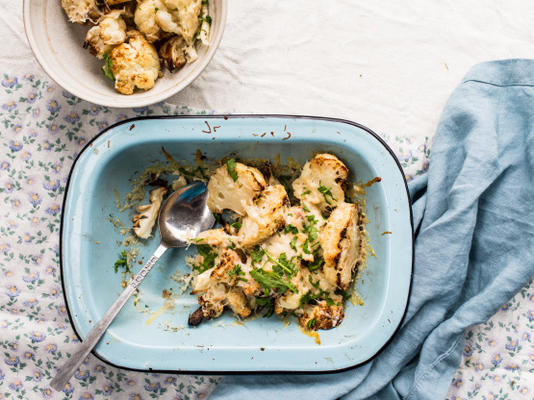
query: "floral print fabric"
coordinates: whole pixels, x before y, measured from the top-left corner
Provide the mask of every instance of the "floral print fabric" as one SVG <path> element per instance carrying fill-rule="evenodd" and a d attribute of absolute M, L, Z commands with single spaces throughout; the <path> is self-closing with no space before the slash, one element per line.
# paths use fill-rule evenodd
<path fill-rule="evenodd" d="M 70 325 L 62 293 L 59 269 L 59 230 L 62 201 L 69 170 L 76 156 L 93 136 L 113 123 L 136 116 L 192 113 L 188 108 L 161 104 L 146 108 L 119 110 L 90 104 L 70 94 L 41 76 L 29 74 L 3 75 L 0 79 L 0 362 L 0 399 L 58 398 L 63 399 L 206 399 L 219 378 L 213 377 L 146 373 L 123 370 L 105 364 L 91 355 L 85 359 L 77 372 L 60 393 L 56 393 L 48 386 L 54 372 L 70 355 L 68 351 L 78 340 Z M 534 398 L 534 348 L 531 337 L 534 325 L 534 289 L 531 285 L 524 288 L 487 323 L 468 330 L 463 361 L 451 385 L 448 398 Z M 381 135 L 395 151 L 409 179 L 425 171 L 430 153 L 430 138 L 404 137 Z"/>

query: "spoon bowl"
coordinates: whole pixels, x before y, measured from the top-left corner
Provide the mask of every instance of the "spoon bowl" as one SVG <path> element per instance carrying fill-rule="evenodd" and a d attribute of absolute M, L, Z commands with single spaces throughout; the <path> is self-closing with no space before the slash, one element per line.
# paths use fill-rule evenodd
<path fill-rule="evenodd" d="M 158 220 L 159 229 L 161 237 L 161 242 L 168 247 L 185 247 L 191 238 L 195 237 L 201 232 L 213 226 L 215 222 L 213 215 L 206 205 L 208 193 L 206 185 L 200 181 L 192 184 L 185 186 L 172 193 L 161 207 Z"/>

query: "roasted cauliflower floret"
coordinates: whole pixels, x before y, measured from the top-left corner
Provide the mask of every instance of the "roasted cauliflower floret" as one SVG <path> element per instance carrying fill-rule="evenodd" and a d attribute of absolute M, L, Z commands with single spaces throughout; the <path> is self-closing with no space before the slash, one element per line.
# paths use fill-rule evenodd
<path fill-rule="evenodd" d="M 162 32 L 172 33 L 181 36 L 188 45 L 192 45 L 194 41 L 194 37 L 199 27 L 200 22 L 199 17 L 201 13 L 201 0 L 139 0 L 135 15 L 135 23 L 140 31 L 145 35 L 148 41 L 154 42 L 162 38 Z"/>
<path fill-rule="evenodd" d="M 201 13 L 202 0 L 164 0 L 170 14 L 172 14 L 173 23 L 177 22 L 179 28 L 178 32 L 173 31 L 174 27 L 171 23 L 168 27 L 161 25 L 163 29 L 169 32 L 173 32 L 181 35 L 188 44 L 192 44 L 200 23 L 199 17 Z"/>
<path fill-rule="evenodd" d="M 288 205 L 288 197 L 283 185 L 274 185 L 268 187 L 263 191 L 258 199 L 254 201 L 254 204 L 246 208 L 246 217 L 243 218 L 241 227 L 237 235 L 239 245 L 245 248 L 251 247 L 265 240 L 271 236 L 278 230 L 285 225 L 285 221 Z"/>
<path fill-rule="evenodd" d="M 319 238 L 325 262 L 323 269 L 326 280 L 331 284 L 338 287 L 342 290 L 346 290 L 349 286 L 357 263 L 361 259 L 363 242 L 358 225 L 358 211 L 355 204 L 341 203 L 331 214 L 326 225 L 319 234 Z"/>
<path fill-rule="evenodd" d="M 138 214 L 133 217 L 132 220 L 134 222 L 133 229 L 136 235 L 141 238 L 145 239 L 149 238 L 156 222 L 163 198 L 167 192 L 167 188 L 161 187 L 155 189 L 150 192 L 150 204 L 137 206 L 137 210 Z"/>
<path fill-rule="evenodd" d="M 98 58 L 102 59 L 104 54 L 110 51 L 114 47 L 111 45 L 106 45 L 100 36 L 101 30 L 99 25 L 93 27 L 87 32 L 84 44 L 84 48 L 89 48 L 89 51 Z"/>
<path fill-rule="evenodd" d="M 299 324 L 302 326 L 312 330 L 324 329 L 325 330 L 333 328 L 339 325 L 342 321 L 344 317 L 344 310 L 343 305 L 328 305 L 326 301 L 322 300 L 317 305 L 308 305 L 304 306 L 304 314 L 299 319 Z"/>
<path fill-rule="evenodd" d="M 248 304 L 246 297 L 241 289 L 237 288 L 233 288 L 228 292 L 227 299 L 227 303 L 234 313 L 234 314 L 238 315 L 243 318 L 248 317 L 251 313 L 251 309 Z"/>
<path fill-rule="evenodd" d="M 126 25 L 122 17 L 122 10 L 114 10 L 109 13 L 103 16 L 99 22 L 100 29 L 100 36 L 104 44 L 113 45 L 117 45 L 123 43 L 126 39 Z"/>
<path fill-rule="evenodd" d="M 147 42 L 143 35 L 137 31 L 129 31 L 128 34 L 129 39 L 128 43 L 123 43 L 116 47 L 111 52 L 111 70 L 115 79 L 115 87 L 121 94 L 133 94 L 135 87 L 146 90 L 153 87 L 160 71 L 159 57 L 153 45 Z"/>
<path fill-rule="evenodd" d="M 90 17 L 90 13 L 94 11 L 97 7 L 96 0 L 61 0 L 61 5 L 68 17 L 70 22 L 84 24 Z"/>
<path fill-rule="evenodd" d="M 212 318 L 216 318 L 220 316 L 224 310 L 225 305 L 225 301 L 229 290 L 227 286 L 221 283 L 214 283 L 213 285 L 209 286 L 206 292 L 198 297 L 198 301 L 202 309 L 202 313 L 204 318 L 208 319 Z"/>
<path fill-rule="evenodd" d="M 186 56 L 186 49 L 187 45 L 183 37 L 179 36 L 174 36 L 169 39 L 161 46 L 159 50 L 159 54 L 163 62 L 170 71 L 181 68 L 185 65 L 187 61 Z"/>
<path fill-rule="evenodd" d="M 300 177 L 293 182 L 293 187 L 295 195 L 303 204 L 310 205 L 316 205 L 322 211 L 335 208 L 339 203 L 344 201 L 345 194 L 342 186 L 348 175 L 348 169 L 336 156 L 329 154 L 319 154 L 304 165 Z"/>
<path fill-rule="evenodd" d="M 156 19 L 156 15 L 159 10 L 167 10 L 163 0 L 138 0 L 138 4 L 136 10 L 135 9 L 134 21 L 139 31 L 144 34 L 147 40 L 152 43 L 160 39 L 160 27 Z"/>
<path fill-rule="evenodd" d="M 91 28 L 87 33 L 84 45 L 84 47 L 89 47 L 92 54 L 101 60 L 105 53 L 110 51 L 114 46 L 123 43 L 126 39 L 126 25 L 121 15 L 123 11 L 119 10 L 113 10 L 113 11 L 105 15 L 100 19 L 99 24 Z"/>
<path fill-rule="evenodd" d="M 207 244 L 211 246 L 218 247 L 230 247 L 233 242 L 237 240 L 234 236 L 230 235 L 222 228 L 217 228 L 201 232 L 195 239 L 194 242 L 196 244 Z"/>
<path fill-rule="evenodd" d="M 234 251 L 230 249 L 225 249 L 219 256 L 216 266 L 196 276 L 193 283 L 193 294 L 200 294 L 198 299 L 202 309 L 202 314 L 204 318 L 215 318 L 221 314 L 227 304 L 236 315 L 243 317 L 249 316 L 251 312 L 247 299 L 242 288 L 235 284 L 242 281 L 249 282 L 246 278 L 240 277 L 245 274 L 241 268 L 241 260 L 238 254 Z"/>
<path fill-rule="evenodd" d="M 235 163 L 235 169 L 231 172 L 236 174 L 237 178 L 235 181 L 229 174 L 227 165 L 217 168 L 209 180 L 208 187 L 208 197 L 207 204 L 210 210 L 215 213 L 221 213 L 223 210 L 228 209 L 233 211 L 240 215 L 245 215 L 246 207 L 251 205 L 256 197 L 258 197 L 266 185 L 265 179 L 259 170 L 255 168 L 247 166 L 241 163 Z"/>

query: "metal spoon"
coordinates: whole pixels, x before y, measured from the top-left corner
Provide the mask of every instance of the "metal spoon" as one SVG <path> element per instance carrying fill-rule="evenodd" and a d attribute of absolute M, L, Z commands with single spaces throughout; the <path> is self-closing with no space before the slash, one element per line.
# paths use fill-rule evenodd
<path fill-rule="evenodd" d="M 211 228 L 216 221 L 206 205 L 208 192 L 205 183 L 198 182 L 186 186 L 171 194 L 162 206 L 159 214 L 158 223 L 161 239 L 159 246 L 137 275 L 132 279 L 127 287 L 93 328 L 81 344 L 79 348 L 59 370 L 50 384 L 55 391 L 61 391 L 82 362 L 98 342 L 118 313 L 158 260 L 168 248 L 186 246 L 188 239 L 194 237 L 202 231 Z"/>

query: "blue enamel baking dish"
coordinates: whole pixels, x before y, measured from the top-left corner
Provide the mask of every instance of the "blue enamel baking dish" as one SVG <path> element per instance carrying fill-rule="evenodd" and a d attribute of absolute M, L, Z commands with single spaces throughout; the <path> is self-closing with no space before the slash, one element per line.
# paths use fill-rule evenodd
<path fill-rule="evenodd" d="M 274 159 L 278 154 L 282 163 L 290 157 L 302 164 L 316 152 L 332 152 L 342 159 L 354 174 L 354 180 L 364 182 L 379 176 L 383 180 L 367 189 L 368 232 L 376 257 L 369 257 L 368 266 L 356 286 L 364 305 L 347 304 L 344 321 L 336 329 L 320 331 L 321 345 L 302 333 L 294 322 L 288 326 L 274 316 L 237 323 L 231 314 L 193 328 L 187 326 L 188 315 L 198 307 L 195 297 L 186 293 L 174 300 L 174 307 L 154 316 L 139 311 L 130 300 L 94 350 L 95 355 L 108 363 L 128 369 L 173 372 L 218 373 L 249 372 L 333 372 L 357 366 L 373 358 L 391 339 L 403 319 L 410 291 L 413 256 L 413 234 L 411 208 L 403 172 L 391 149 L 371 130 L 352 122 L 330 118 L 272 115 L 235 115 L 231 116 L 187 116 L 142 118 L 122 122 L 108 128 L 92 140 L 78 156 L 71 171 L 64 201 L 61 231 L 61 274 L 66 302 L 75 332 L 83 339 L 121 292 L 120 276 L 112 268 L 120 250 L 117 243 L 124 238 L 107 218 L 112 215 L 128 225 L 128 215 L 118 213 L 114 189 L 123 197 L 130 191 L 130 179 L 154 161 L 165 161 L 162 146 L 177 160 L 186 160 L 194 165 L 197 148 L 214 160 L 233 154 L 242 158 Z M 154 312 L 164 305 L 162 289 L 178 291 L 179 285 L 169 278 L 177 271 L 187 273 L 184 257 L 194 250 L 174 249 L 167 252 L 141 285 L 141 303 Z M 140 249 L 146 261 L 160 240 L 157 234 Z"/>

